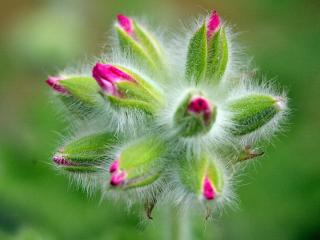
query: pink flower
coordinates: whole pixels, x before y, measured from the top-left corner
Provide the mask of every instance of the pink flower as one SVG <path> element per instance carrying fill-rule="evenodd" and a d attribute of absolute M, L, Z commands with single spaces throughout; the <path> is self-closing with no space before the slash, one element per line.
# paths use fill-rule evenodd
<path fill-rule="evenodd" d="M 107 93 L 116 96 L 122 96 L 122 93 L 119 92 L 117 88 L 116 83 L 122 81 L 129 81 L 133 82 L 135 81 L 132 77 L 113 65 L 97 63 L 94 67 L 92 71 L 93 76 L 102 89 Z"/>
<path fill-rule="evenodd" d="M 220 17 L 217 12 L 216 10 L 213 10 L 210 15 L 209 20 L 207 24 L 207 38 L 210 39 L 211 39 L 214 34 L 215 33 L 220 29 L 221 23 Z"/>
<path fill-rule="evenodd" d="M 199 115 L 203 114 L 204 118 L 205 121 L 207 122 L 210 118 L 212 111 L 209 101 L 206 98 L 199 96 L 192 98 L 188 106 L 188 112 L 195 113 L 193 114 Z"/>
<path fill-rule="evenodd" d="M 133 22 L 132 19 L 131 19 L 124 15 L 120 14 L 118 15 L 117 16 L 119 26 L 128 34 L 128 35 L 133 36 L 134 32 Z"/>
<path fill-rule="evenodd" d="M 59 93 L 64 94 L 68 94 L 68 92 L 64 87 L 59 84 L 59 81 L 64 79 L 61 77 L 59 77 L 49 76 L 47 80 L 46 81 L 47 84 L 54 90 Z"/>
<path fill-rule="evenodd" d="M 205 199 L 209 200 L 213 200 L 215 197 L 215 191 L 212 183 L 208 177 L 206 176 L 203 182 L 202 190 L 203 196 Z"/>

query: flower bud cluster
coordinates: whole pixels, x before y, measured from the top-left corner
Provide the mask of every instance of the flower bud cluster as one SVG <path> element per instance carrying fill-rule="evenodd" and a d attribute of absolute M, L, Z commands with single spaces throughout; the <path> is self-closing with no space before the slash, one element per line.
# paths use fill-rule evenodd
<path fill-rule="evenodd" d="M 64 74 L 48 77 L 47 83 L 65 107 L 65 112 L 77 125 L 93 127 L 94 133 L 83 134 L 75 132 L 75 136 L 61 146 L 53 157 L 53 161 L 58 169 L 78 178 L 85 179 L 81 183 L 85 185 L 88 178 L 93 177 L 105 196 L 116 196 L 131 202 L 135 201 L 147 205 L 147 216 L 151 219 L 151 211 L 157 201 L 175 202 L 183 205 L 192 202 L 211 208 L 218 208 L 229 201 L 233 193 L 232 178 L 236 169 L 232 164 L 240 165 L 262 155 L 263 151 L 259 146 L 259 141 L 269 138 L 280 129 L 280 125 L 287 113 L 287 103 L 286 96 L 277 92 L 271 87 L 260 86 L 252 80 L 229 73 L 240 73 L 246 62 L 234 64 L 235 51 L 230 29 L 215 10 L 201 20 L 186 36 L 160 40 L 158 32 L 150 31 L 146 25 L 122 14 L 118 15 L 114 28 L 117 41 L 109 58 L 102 58 L 82 73 Z M 172 56 L 181 58 L 172 64 Z M 181 39 L 180 46 L 176 44 L 177 39 Z"/>

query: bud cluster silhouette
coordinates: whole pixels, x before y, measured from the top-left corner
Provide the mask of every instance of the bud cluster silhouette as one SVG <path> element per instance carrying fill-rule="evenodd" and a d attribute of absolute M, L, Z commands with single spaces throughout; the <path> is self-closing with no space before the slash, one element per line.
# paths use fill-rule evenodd
<path fill-rule="evenodd" d="M 235 43 L 231 29 L 220 17 L 215 10 L 208 15 L 197 19 L 187 31 L 165 33 L 151 30 L 146 24 L 123 15 L 118 15 L 114 27 L 113 43 L 107 52 L 91 64 L 78 71 L 66 71 L 48 78 L 47 83 L 52 89 L 55 96 L 54 100 L 63 110 L 63 118 L 68 120 L 71 127 L 64 134 L 64 141 L 53 156 L 53 162 L 58 170 L 69 175 L 71 179 L 90 192 L 101 191 L 104 198 L 121 199 L 130 204 L 139 203 L 145 207 L 147 216 L 151 219 L 151 212 L 156 203 L 172 203 L 185 208 L 201 207 L 208 217 L 216 210 L 235 200 L 234 187 L 238 173 L 249 160 L 263 155 L 262 147 L 278 131 L 287 113 L 287 99 L 284 93 L 275 89 L 271 84 L 256 80 L 250 65 Z"/>

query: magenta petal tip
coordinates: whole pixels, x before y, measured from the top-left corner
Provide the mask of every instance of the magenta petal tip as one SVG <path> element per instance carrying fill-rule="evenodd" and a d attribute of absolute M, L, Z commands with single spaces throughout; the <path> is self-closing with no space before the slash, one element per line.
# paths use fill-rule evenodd
<path fill-rule="evenodd" d="M 101 88 L 107 93 L 116 96 L 121 96 L 121 93 L 117 91 L 116 83 L 120 81 L 134 81 L 134 79 L 129 75 L 124 72 L 118 68 L 112 65 L 108 64 L 96 63 L 92 70 L 92 74 L 95 79 Z"/>
<path fill-rule="evenodd" d="M 126 173 L 123 171 L 118 171 L 116 172 L 111 176 L 110 183 L 112 186 L 118 186 L 124 183 L 124 182 L 126 178 Z"/>
<path fill-rule="evenodd" d="M 133 27 L 133 23 L 132 19 L 131 19 L 128 17 L 122 14 L 118 14 L 117 17 L 118 23 L 123 30 L 130 35 L 132 35 L 134 31 Z"/>
<path fill-rule="evenodd" d="M 63 157 L 59 155 L 55 155 L 53 158 L 53 162 L 54 160 L 55 164 L 65 166 L 71 166 L 72 164 L 71 162 L 67 160 Z"/>
<path fill-rule="evenodd" d="M 64 79 L 61 77 L 59 77 L 49 76 L 47 80 L 46 81 L 47 84 L 54 90 L 59 93 L 65 94 L 69 93 L 68 92 L 64 87 L 59 84 L 59 81 Z"/>
<path fill-rule="evenodd" d="M 203 114 L 204 117 L 206 121 L 208 121 L 211 115 L 212 111 L 209 101 L 206 98 L 200 96 L 192 98 L 188 106 L 188 111 L 190 112 L 198 115 Z"/>
<path fill-rule="evenodd" d="M 114 160 L 116 161 L 112 162 L 109 168 L 109 172 L 112 173 L 113 173 L 119 170 L 119 160 Z"/>
<path fill-rule="evenodd" d="M 213 200 L 215 197 L 215 193 L 213 185 L 207 176 L 206 176 L 203 183 L 203 187 L 202 191 L 203 193 L 203 197 L 208 200 Z"/>
<path fill-rule="evenodd" d="M 220 17 L 217 12 L 216 10 L 213 10 L 210 15 L 209 20 L 207 26 L 207 38 L 210 39 L 214 34 L 215 33 L 219 30 L 221 23 Z"/>
<path fill-rule="evenodd" d="M 206 99 L 202 97 L 194 97 L 190 102 L 188 106 L 188 110 L 191 112 L 198 113 L 204 112 L 210 110 L 210 105 L 207 99 Z"/>

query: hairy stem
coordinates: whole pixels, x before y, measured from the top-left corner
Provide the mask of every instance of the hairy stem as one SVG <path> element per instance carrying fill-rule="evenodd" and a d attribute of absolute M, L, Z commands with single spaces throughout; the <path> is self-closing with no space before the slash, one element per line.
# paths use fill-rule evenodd
<path fill-rule="evenodd" d="M 171 228 L 171 234 L 170 239 L 175 240 L 187 240 L 192 239 L 192 231 L 190 223 L 191 223 L 189 217 L 190 215 L 186 212 L 180 212 L 176 210 L 178 209 L 172 208 L 170 212 L 168 213 L 172 216 L 170 216 Z"/>

